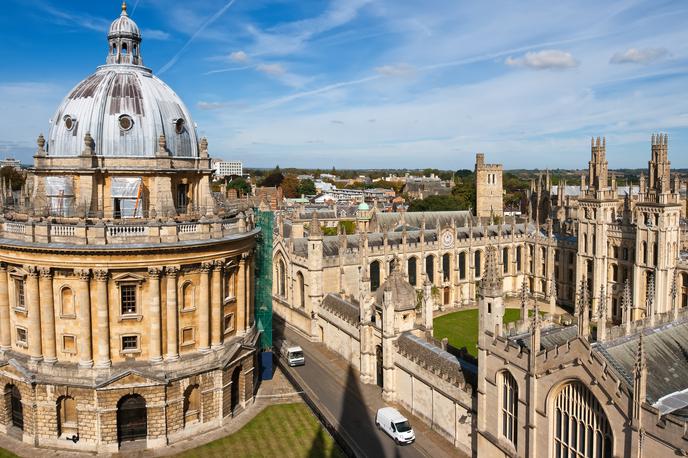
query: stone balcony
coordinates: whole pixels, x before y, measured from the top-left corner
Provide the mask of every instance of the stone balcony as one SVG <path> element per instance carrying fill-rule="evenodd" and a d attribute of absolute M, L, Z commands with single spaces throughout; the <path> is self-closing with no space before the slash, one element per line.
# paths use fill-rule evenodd
<path fill-rule="evenodd" d="M 170 244 L 195 241 L 216 240 L 251 232 L 255 229 L 252 212 L 239 212 L 231 216 L 204 216 L 197 219 L 170 219 L 166 221 L 150 219 L 106 220 L 75 218 L 44 218 L 8 219 L 0 216 L 0 240 L 31 244 L 52 244 L 101 247 L 109 245 Z"/>

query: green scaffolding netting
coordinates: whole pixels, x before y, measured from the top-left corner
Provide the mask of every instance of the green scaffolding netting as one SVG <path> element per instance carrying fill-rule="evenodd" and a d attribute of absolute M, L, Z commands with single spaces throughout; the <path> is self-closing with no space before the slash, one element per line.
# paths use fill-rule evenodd
<path fill-rule="evenodd" d="M 262 349 L 271 349 L 272 345 L 272 264 L 273 230 L 274 214 L 270 211 L 265 211 L 255 210 L 257 225 L 261 231 L 257 238 L 255 277 L 256 281 L 255 296 L 255 317 L 258 329 L 261 333 L 261 339 L 260 344 Z"/>

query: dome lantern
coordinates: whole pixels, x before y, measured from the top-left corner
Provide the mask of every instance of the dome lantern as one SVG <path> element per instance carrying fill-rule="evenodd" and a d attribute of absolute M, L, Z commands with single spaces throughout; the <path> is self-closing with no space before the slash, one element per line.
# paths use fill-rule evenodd
<path fill-rule="evenodd" d="M 128 16 L 126 2 L 122 2 L 121 16 L 112 22 L 108 33 L 109 51 L 107 59 L 107 64 L 120 64 L 143 65 L 143 61 L 140 54 L 140 46 L 142 39 L 140 30 L 135 22 Z"/>

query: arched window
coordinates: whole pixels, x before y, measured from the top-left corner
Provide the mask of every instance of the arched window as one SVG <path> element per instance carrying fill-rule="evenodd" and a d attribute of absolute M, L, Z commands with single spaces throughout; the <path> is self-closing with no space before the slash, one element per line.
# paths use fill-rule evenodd
<path fill-rule="evenodd" d="M 613 264 L 612 267 L 612 278 L 614 282 L 618 282 L 618 266 L 615 264 Z"/>
<path fill-rule="evenodd" d="M 303 274 L 300 272 L 298 272 L 296 278 L 297 276 L 297 283 L 299 298 L 298 297 L 299 303 L 298 301 L 300 309 L 301 308 L 305 308 L 305 283 Z"/>
<path fill-rule="evenodd" d="M 185 428 L 189 424 L 200 421 L 200 393 L 198 384 L 188 386 L 184 393 L 183 414 Z"/>
<path fill-rule="evenodd" d="M 558 394 L 554 402 L 554 457 L 563 457 L 612 458 L 612 432 L 605 414 L 600 404 L 591 392 L 581 382 L 574 382 L 566 385 Z"/>
<path fill-rule="evenodd" d="M 501 377 L 501 435 L 516 447 L 518 434 L 518 387 L 516 382 L 512 375 L 508 372 L 502 372 Z"/>
<path fill-rule="evenodd" d="M 425 269 L 426 275 L 429 281 L 434 284 L 434 264 L 435 264 L 433 255 L 429 255 L 428 257 L 427 255 L 425 262 L 426 264 Z"/>
<path fill-rule="evenodd" d="M 459 267 L 459 278 L 463 281 L 466 277 L 466 253 L 464 252 L 460 252 L 458 261 Z"/>
<path fill-rule="evenodd" d="M 78 435 L 77 408 L 75 400 L 70 396 L 64 396 L 59 398 L 57 402 L 58 436 L 69 436 Z"/>
<path fill-rule="evenodd" d="M 482 273 L 482 267 L 481 263 L 482 259 L 482 252 L 479 250 L 474 253 L 474 262 L 475 274 L 475 278 L 480 278 Z"/>
<path fill-rule="evenodd" d="M 442 257 L 442 265 L 443 277 L 443 281 L 448 282 L 450 279 L 450 273 L 451 269 L 450 262 L 450 255 L 449 253 L 445 253 Z"/>
<path fill-rule="evenodd" d="M 641 257 L 643 264 L 647 265 L 647 242 L 643 241 L 641 247 Z"/>
<path fill-rule="evenodd" d="M 516 250 L 516 268 L 517 272 L 521 272 L 522 270 L 522 247 L 518 246 Z"/>
<path fill-rule="evenodd" d="M 287 296 L 286 295 L 286 270 L 284 262 L 280 259 L 278 263 L 278 294 L 283 297 Z"/>
<path fill-rule="evenodd" d="M 688 305 L 688 274 L 684 273 L 680 276 L 682 277 L 681 286 L 682 284 L 681 291 L 681 307 L 687 307 Z"/>
<path fill-rule="evenodd" d="M 373 261 L 370 265 L 370 271 L 371 291 L 376 291 L 380 286 L 380 265 L 379 261 Z"/>
<path fill-rule="evenodd" d="M 75 310 L 74 295 L 72 289 L 68 287 L 64 287 L 61 291 L 61 316 L 75 316 Z"/>
<path fill-rule="evenodd" d="M 508 265 L 509 261 L 509 251 L 508 247 L 504 247 L 503 250 L 502 259 L 503 269 L 503 273 L 508 273 L 509 267 Z"/>
<path fill-rule="evenodd" d="M 407 264 L 409 283 L 414 286 L 417 286 L 417 261 L 415 257 L 412 257 L 408 259 Z"/>
<path fill-rule="evenodd" d="M 127 43 L 125 42 L 126 43 L 122 43 L 121 47 L 121 51 L 122 55 L 126 55 L 128 50 Z"/>
<path fill-rule="evenodd" d="M 654 242 L 653 245 L 653 264 L 654 266 L 658 266 L 658 247 L 656 242 Z"/>

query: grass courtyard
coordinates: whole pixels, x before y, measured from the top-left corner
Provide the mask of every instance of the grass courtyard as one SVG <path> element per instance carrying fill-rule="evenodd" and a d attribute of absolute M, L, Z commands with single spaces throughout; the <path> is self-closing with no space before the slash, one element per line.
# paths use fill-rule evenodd
<path fill-rule="evenodd" d="M 234 456 L 239 457 L 292 457 L 296 458 L 305 457 L 332 457 L 337 458 L 345 456 L 337 446 L 332 438 L 316 419 L 305 404 L 299 403 L 273 405 L 265 409 L 236 433 L 226 437 L 180 454 L 177 457 L 188 458 L 201 457 L 205 458 Z"/>
<path fill-rule="evenodd" d="M 472 355 L 477 357 L 478 323 L 478 309 L 471 309 L 451 313 L 435 318 L 433 322 L 434 337 L 438 339 L 448 338 L 449 343 L 456 348 L 461 348 L 465 346 L 468 352 Z M 503 323 L 505 324 L 516 321 L 520 318 L 520 310 L 516 308 L 506 308 Z"/>

